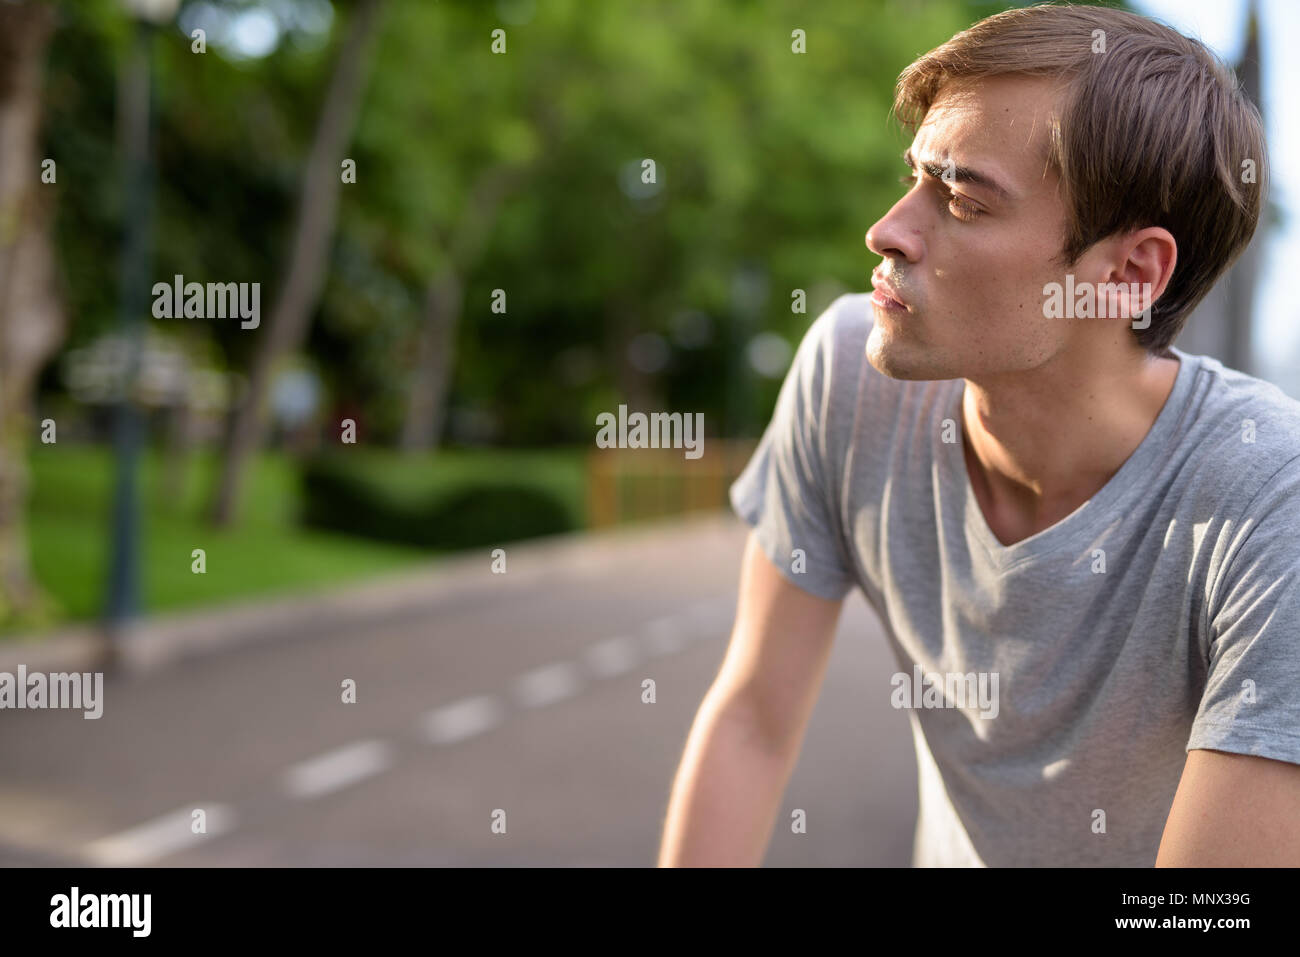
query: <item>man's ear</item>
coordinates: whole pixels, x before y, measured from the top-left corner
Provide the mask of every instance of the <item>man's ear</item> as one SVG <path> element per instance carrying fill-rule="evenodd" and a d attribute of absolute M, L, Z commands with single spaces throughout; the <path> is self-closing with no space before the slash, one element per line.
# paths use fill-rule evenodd
<path fill-rule="evenodd" d="M 1119 284 L 1126 290 L 1134 285 L 1143 290 L 1149 289 L 1149 296 L 1143 295 L 1144 302 L 1129 303 L 1129 316 L 1135 316 L 1154 303 L 1163 293 L 1172 277 L 1177 258 L 1176 240 L 1167 229 L 1152 226 L 1131 232 L 1117 239 L 1112 267 L 1106 282 Z"/>

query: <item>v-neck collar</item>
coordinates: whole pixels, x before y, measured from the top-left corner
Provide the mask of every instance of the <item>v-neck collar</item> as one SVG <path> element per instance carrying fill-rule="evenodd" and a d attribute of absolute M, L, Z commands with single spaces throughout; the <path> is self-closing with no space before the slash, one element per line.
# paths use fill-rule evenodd
<path fill-rule="evenodd" d="M 1178 430 L 1201 358 L 1171 347 L 1170 351 L 1179 359 L 1179 367 L 1172 390 L 1148 432 L 1136 449 L 1104 486 L 1072 512 L 1052 525 L 1010 545 L 1003 545 L 990 528 L 973 490 L 963 451 L 962 404 L 965 388 L 965 379 L 955 379 L 946 404 L 946 415 L 958 423 L 958 441 L 944 443 L 936 429 L 936 459 L 940 462 L 946 487 L 957 492 L 941 498 L 956 509 L 957 524 L 965 529 L 969 540 L 978 544 L 994 564 L 1004 569 L 1055 549 L 1113 516 L 1115 506 L 1143 485 L 1135 477 L 1151 474 L 1164 458 L 1165 447 Z"/>

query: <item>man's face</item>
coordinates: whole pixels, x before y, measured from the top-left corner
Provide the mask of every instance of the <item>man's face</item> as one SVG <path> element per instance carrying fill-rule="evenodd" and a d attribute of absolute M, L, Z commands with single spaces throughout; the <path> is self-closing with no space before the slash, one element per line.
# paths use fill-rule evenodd
<path fill-rule="evenodd" d="M 907 308 L 873 302 L 874 325 L 867 343 L 867 359 L 882 373 L 901 379 L 950 379 L 1022 371 L 1040 366 L 1066 348 L 1071 330 L 1068 320 L 1044 319 L 1044 284 L 1065 281 L 1060 261 L 1066 210 L 1058 190 L 1059 178 L 1047 165 L 1047 132 L 1056 97 L 1048 82 L 1024 77 L 999 77 L 972 84 L 946 84 L 928 111 L 908 151 L 915 177 L 905 194 L 867 234 L 867 246 L 884 259 L 874 273 Z"/>

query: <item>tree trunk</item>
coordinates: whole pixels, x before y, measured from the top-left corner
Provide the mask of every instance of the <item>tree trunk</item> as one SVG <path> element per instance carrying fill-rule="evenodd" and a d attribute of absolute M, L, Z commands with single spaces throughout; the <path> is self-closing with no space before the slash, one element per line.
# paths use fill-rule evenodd
<path fill-rule="evenodd" d="M 236 519 L 243 477 L 252 455 L 260 445 L 266 433 L 265 402 L 278 359 L 302 344 L 319 297 L 336 219 L 343 152 L 354 128 L 368 56 L 367 45 L 374 31 L 383 0 L 359 0 L 340 50 L 311 145 L 298 208 L 290 260 L 267 326 L 254 355 L 245 393 L 237 402 L 211 514 L 216 525 L 228 525 Z"/>
<path fill-rule="evenodd" d="M 31 577 L 25 521 L 28 484 L 27 447 L 36 425 L 32 414 L 35 383 L 42 367 L 63 340 L 66 321 L 56 291 L 56 265 L 50 238 L 54 184 L 42 184 L 38 134 L 42 112 L 41 91 L 45 55 L 54 22 L 53 8 L 44 3 L 0 4 L 0 623 L 38 620 L 49 604 Z"/>
<path fill-rule="evenodd" d="M 435 448 L 442 432 L 453 364 L 456 332 L 463 305 L 463 287 L 455 271 L 448 268 L 439 272 L 427 289 L 424 319 L 417 348 L 416 363 L 408 396 L 408 404 L 401 437 L 401 449 L 408 451 Z"/>
<path fill-rule="evenodd" d="M 480 175 L 471 190 L 456 230 L 444 246 L 447 260 L 431 280 L 426 290 L 425 309 L 408 396 L 400 443 L 404 451 L 435 450 L 440 441 L 450 389 L 455 341 L 463 307 L 463 274 L 481 254 L 503 201 L 523 178 L 526 168 L 498 165 Z"/>

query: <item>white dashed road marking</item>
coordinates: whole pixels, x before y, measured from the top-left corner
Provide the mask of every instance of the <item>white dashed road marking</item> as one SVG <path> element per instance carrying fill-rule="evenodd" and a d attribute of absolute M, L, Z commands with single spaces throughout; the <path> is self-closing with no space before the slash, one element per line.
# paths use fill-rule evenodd
<path fill-rule="evenodd" d="M 460 701 L 427 713 L 420 719 L 425 735 L 432 743 L 440 745 L 456 742 L 491 729 L 504 721 L 504 709 L 494 696 L 482 695 Z"/>
<path fill-rule="evenodd" d="M 575 665 L 569 662 L 560 662 L 533 671 L 519 677 L 514 684 L 515 699 L 521 707 L 540 707 L 572 696 L 580 689 L 583 683 L 579 672 Z"/>
<path fill-rule="evenodd" d="M 710 637 L 717 632 L 729 632 L 734 622 L 736 607 L 735 600 L 710 599 L 696 602 L 686 610 L 685 617 L 690 621 L 690 628 L 696 637 Z"/>
<path fill-rule="evenodd" d="M 87 846 L 84 852 L 91 864 L 107 867 L 140 866 L 179 851 L 191 848 L 198 843 L 234 829 L 235 813 L 228 806 L 206 802 L 197 802 L 192 806 L 184 807 L 126 831 L 100 839 Z M 199 809 L 204 810 L 206 832 L 197 834 L 192 832 L 193 812 Z"/>
<path fill-rule="evenodd" d="M 236 816 L 231 807 L 211 802 L 182 808 L 131 829 L 98 840 L 86 846 L 83 853 L 91 864 L 103 866 L 140 866 L 188 848 L 234 829 Z M 733 603 L 710 600 L 694 603 L 685 612 L 652 620 L 644 628 L 644 650 L 629 636 L 618 636 L 587 647 L 581 660 L 594 678 L 610 678 L 630 671 L 648 654 L 658 657 L 679 651 L 694 638 L 703 637 L 725 627 L 734 612 Z M 391 744 L 374 738 L 342 747 L 289 767 L 281 777 L 281 789 L 291 797 L 306 800 L 328 794 L 385 771 L 395 763 L 395 752 Z M 485 732 L 505 722 L 506 708 L 496 696 L 479 694 L 427 712 L 418 719 L 425 739 L 438 746 L 455 743 Z M 584 685 L 583 673 L 574 662 L 563 661 L 536 669 L 517 678 L 512 689 L 515 701 L 522 708 L 540 707 L 575 695 Z M 195 834 L 191 829 L 195 809 L 205 810 L 206 833 Z"/>
<path fill-rule="evenodd" d="M 290 767 L 282 777 L 282 788 L 291 798 L 310 799 L 334 792 L 356 782 L 384 771 L 394 763 L 394 754 L 391 745 L 379 740 L 368 740 L 339 748 Z"/>
<path fill-rule="evenodd" d="M 683 618 L 679 616 L 669 616 L 651 621 L 645 628 L 645 642 L 648 653 L 656 657 L 674 653 L 682 649 L 687 642 Z"/>
<path fill-rule="evenodd" d="M 630 637 L 620 636 L 591 645 L 583 654 L 584 662 L 596 678 L 613 677 L 631 670 L 640 660 L 641 656 L 635 643 Z"/>

